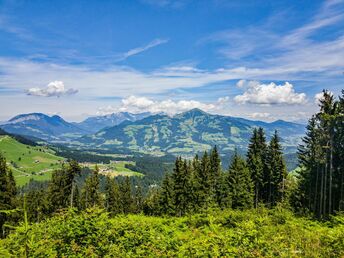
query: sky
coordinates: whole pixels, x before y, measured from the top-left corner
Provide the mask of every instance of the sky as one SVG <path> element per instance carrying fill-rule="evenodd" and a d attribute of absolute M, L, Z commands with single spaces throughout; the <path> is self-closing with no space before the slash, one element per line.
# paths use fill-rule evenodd
<path fill-rule="evenodd" d="M 153 112 L 164 112 L 171 115 L 195 108 L 199 108 L 210 113 L 242 117 L 256 120 L 273 121 L 279 119 L 290 121 L 305 122 L 318 108 L 317 100 L 323 89 L 327 89 L 337 96 L 344 87 L 344 0 L 303 0 L 299 1 L 281 0 L 174 0 L 63 1 L 41 0 L 26 1 L 16 0 L 0 0 L 0 121 L 4 121 L 18 114 L 36 112 L 60 115 L 68 121 L 80 121 L 89 116 L 100 115 L 123 111 L 136 113 L 148 111 Z"/>

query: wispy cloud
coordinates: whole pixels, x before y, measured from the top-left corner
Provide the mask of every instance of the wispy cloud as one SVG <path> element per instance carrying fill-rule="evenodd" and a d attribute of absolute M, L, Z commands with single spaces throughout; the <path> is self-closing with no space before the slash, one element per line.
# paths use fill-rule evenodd
<path fill-rule="evenodd" d="M 246 64 L 251 67 L 279 70 L 285 74 L 298 73 L 330 73 L 333 75 L 337 70 L 337 76 L 344 67 L 344 1 L 341 0 L 325 1 L 325 2 L 316 15 L 310 19 L 301 26 L 283 32 L 274 30 L 274 26 L 269 23 L 258 26 L 252 26 L 238 30 L 230 30 L 218 32 L 203 40 L 206 42 L 219 42 L 223 45 L 219 48 L 220 55 L 230 60 L 232 64 Z M 320 33 L 323 36 L 319 38 Z"/>
<path fill-rule="evenodd" d="M 154 39 L 154 40 L 150 42 L 146 45 L 132 49 L 126 52 L 121 54 L 116 57 L 116 61 L 121 61 L 125 60 L 130 57 L 141 53 L 146 51 L 159 45 L 167 43 L 170 40 L 168 39 L 163 39 L 157 38 L 159 39 Z"/>

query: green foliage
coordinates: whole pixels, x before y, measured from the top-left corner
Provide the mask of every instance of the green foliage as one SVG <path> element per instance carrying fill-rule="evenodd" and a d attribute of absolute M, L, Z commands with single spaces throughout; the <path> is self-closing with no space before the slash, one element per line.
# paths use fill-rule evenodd
<path fill-rule="evenodd" d="M 302 169 L 300 175 L 299 193 L 301 205 L 310 211 L 319 218 L 326 218 L 330 215 L 344 210 L 344 111 L 344 89 L 341 96 L 337 101 L 329 91 L 323 90 L 323 96 L 320 101 L 320 111 L 309 120 L 306 135 L 303 139 L 303 143 L 299 147 L 299 158 Z"/>
<path fill-rule="evenodd" d="M 11 171 L 7 166 L 6 159 L 0 154 L 0 237 L 4 237 L 6 233 L 6 229 L 4 228 L 5 224 L 11 217 L 11 212 L 16 206 L 16 185 Z"/>
<path fill-rule="evenodd" d="M 226 176 L 226 180 L 225 184 L 226 184 L 227 191 L 225 199 L 225 206 L 232 208 L 248 208 L 252 207 L 253 201 L 253 185 L 248 168 L 247 168 L 245 160 L 244 160 L 235 152 L 228 172 Z"/>
<path fill-rule="evenodd" d="M 9 254 L 13 257 L 22 257 L 25 252 L 25 243 L 27 243 L 29 257 L 301 257 L 340 257 L 344 255 L 344 218 L 335 216 L 329 223 L 314 222 L 303 218 L 297 218 L 288 211 L 281 209 L 275 209 L 269 210 L 260 208 L 256 210 L 237 211 L 231 210 L 217 211 L 185 217 L 178 217 L 162 218 L 137 215 L 118 216 L 111 218 L 104 211 L 97 209 L 87 210 L 79 214 L 72 210 L 53 217 L 41 223 L 31 225 L 29 232 L 24 225 L 6 239 L 0 241 L 0 252 Z"/>

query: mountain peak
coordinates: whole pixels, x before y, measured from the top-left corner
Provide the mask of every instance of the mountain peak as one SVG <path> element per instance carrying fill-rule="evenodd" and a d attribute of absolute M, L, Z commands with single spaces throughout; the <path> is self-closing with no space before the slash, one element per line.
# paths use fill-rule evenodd
<path fill-rule="evenodd" d="M 210 114 L 198 108 L 194 108 L 192 109 L 191 109 L 182 113 L 181 113 L 176 116 L 197 116 L 204 115 L 208 115 Z"/>
<path fill-rule="evenodd" d="M 12 118 L 7 122 L 12 123 L 17 123 L 32 120 L 36 120 L 34 121 L 40 120 L 44 118 L 48 117 L 48 116 L 42 113 L 29 113 L 27 114 L 21 114 L 16 116 Z"/>

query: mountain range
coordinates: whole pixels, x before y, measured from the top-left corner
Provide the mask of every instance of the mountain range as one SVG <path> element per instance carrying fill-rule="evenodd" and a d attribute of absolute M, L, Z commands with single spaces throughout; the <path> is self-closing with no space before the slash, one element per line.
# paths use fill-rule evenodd
<path fill-rule="evenodd" d="M 126 112 L 121 112 L 108 115 L 100 116 L 90 117 L 79 123 L 66 121 L 58 115 L 49 116 L 41 113 L 20 114 L 1 124 L 0 127 L 7 132 L 15 134 L 38 138 L 46 141 L 53 142 L 69 141 L 74 140 L 84 135 L 94 133 L 104 128 L 117 125 L 124 121 L 135 121 L 150 115 L 150 113 L 133 114 Z"/>
<path fill-rule="evenodd" d="M 153 115 L 149 113 L 133 114 L 126 112 L 88 118 L 82 122 L 78 123 L 68 122 L 59 116 L 49 116 L 39 113 L 24 114 L 16 116 L 0 126 L 5 131 L 13 134 L 39 138 L 52 143 L 62 143 L 79 148 L 100 149 L 110 151 L 136 152 L 161 155 L 165 153 L 174 154 L 191 154 L 207 150 L 216 144 L 222 152 L 231 151 L 236 148 L 245 150 L 254 127 L 262 127 L 266 132 L 268 139 L 277 129 L 286 150 L 290 149 L 294 151 L 305 131 L 305 125 L 280 120 L 270 123 L 259 121 L 254 121 L 242 118 L 210 114 L 198 109 L 193 109 L 172 117 L 164 114 L 157 114 Z"/>
<path fill-rule="evenodd" d="M 85 145 L 106 149 L 126 149 L 134 152 L 163 154 L 161 153 L 180 154 L 191 154 L 210 149 L 212 146 L 217 145 L 222 152 L 230 151 L 236 148 L 241 149 L 246 149 L 254 127 L 262 127 L 265 131 L 268 138 L 277 130 L 286 149 L 290 148 L 294 150 L 303 134 L 305 129 L 305 125 L 280 120 L 270 123 L 259 121 L 255 121 L 234 117 L 208 114 L 199 109 L 193 109 L 191 110 L 171 117 L 166 115 L 153 115 L 134 122 L 126 121 L 116 126 L 104 129 L 92 135 L 85 136 L 78 140 L 80 142 Z"/>

